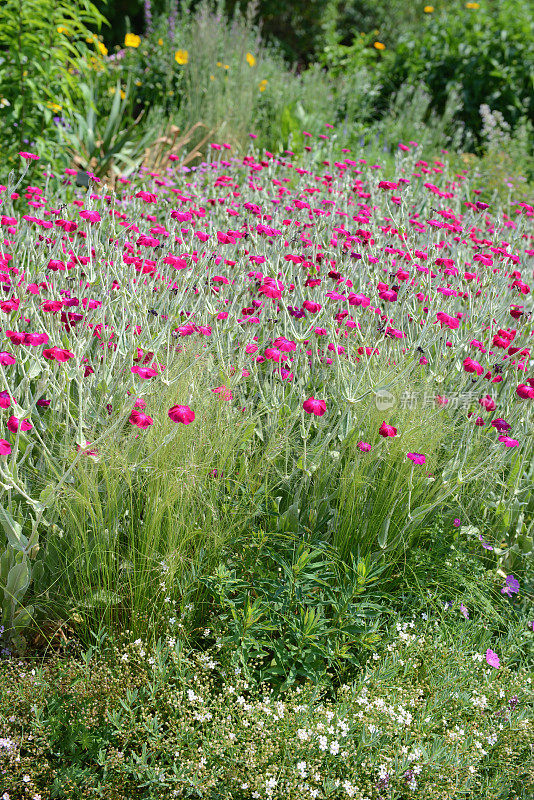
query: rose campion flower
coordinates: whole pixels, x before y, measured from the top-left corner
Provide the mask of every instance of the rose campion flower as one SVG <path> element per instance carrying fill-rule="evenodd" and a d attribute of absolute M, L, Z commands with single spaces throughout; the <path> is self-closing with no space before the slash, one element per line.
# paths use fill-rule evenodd
<path fill-rule="evenodd" d="M 25 419 L 20 420 L 12 415 L 7 422 L 7 429 L 13 433 L 16 433 L 20 426 L 20 431 L 25 431 L 29 430 L 33 427 L 29 420 Z"/>
<path fill-rule="evenodd" d="M 511 448 L 519 446 L 519 441 L 505 435 L 502 435 L 498 437 L 498 441 L 502 443 L 507 447 Z"/>
<path fill-rule="evenodd" d="M 93 210 L 85 210 L 80 212 L 80 217 L 86 220 L 92 224 L 96 223 L 101 221 L 101 217 L 99 213 Z"/>
<path fill-rule="evenodd" d="M 316 416 L 322 416 L 326 411 L 326 404 L 324 400 L 315 399 L 312 395 L 308 400 L 304 401 L 303 405 L 303 409 L 309 414 L 313 414 Z"/>
<path fill-rule="evenodd" d="M 495 427 L 499 433 L 507 432 L 511 428 L 510 424 L 501 418 L 496 418 L 491 422 L 491 426 Z"/>
<path fill-rule="evenodd" d="M 394 426 L 387 425 L 384 420 L 379 429 L 379 434 L 385 438 L 390 437 L 395 437 L 397 434 L 397 430 Z"/>
<path fill-rule="evenodd" d="M 17 362 L 14 356 L 8 352 L 4 351 L 0 351 L 0 365 L 5 366 L 9 366 Z"/>
<path fill-rule="evenodd" d="M 195 417 L 194 413 L 189 406 L 185 405 L 175 405 L 168 411 L 168 415 L 171 420 L 176 423 L 181 423 L 187 425 L 194 421 Z"/>
<path fill-rule="evenodd" d="M 360 441 L 357 445 L 358 449 L 362 452 L 368 452 L 372 449 L 370 444 L 366 442 Z"/>
<path fill-rule="evenodd" d="M 476 361 L 469 357 L 463 361 L 464 370 L 469 373 L 476 373 L 479 377 L 485 372 L 484 368 Z"/>
<path fill-rule="evenodd" d="M 534 399 L 534 388 L 528 385 L 524 384 L 519 384 L 516 389 L 516 393 L 520 398 L 525 399 Z"/>
<path fill-rule="evenodd" d="M 0 408 L 8 409 L 11 405 L 12 399 L 10 395 L 5 391 L 1 391 L 0 394 Z"/>
<path fill-rule="evenodd" d="M 486 662 L 491 666 L 495 668 L 500 668 L 500 660 L 498 656 L 495 652 L 488 648 L 486 652 Z"/>
<path fill-rule="evenodd" d="M 129 419 L 130 423 L 142 429 L 146 429 L 153 424 L 153 419 L 148 415 L 138 409 L 134 408 L 132 411 Z"/>
<path fill-rule="evenodd" d="M 54 347 L 42 350 L 43 357 L 49 360 L 55 360 L 61 362 L 65 362 L 70 359 L 75 357 L 73 353 L 65 349 L 59 348 L 55 346 Z"/>
<path fill-rule="evenodd" d="M 416 453 L 408 453 L 407 456 L 414 464 L 421 465 L 426 463 L 426 456 L 422 454 Z"/>
<path fill-rule="evenodd" d="M 11 449 L 11 445 L 6 440 L 2 439 L 0 439 L 0 455 L 7 455 L 11 454 L 12 450 Z"/>

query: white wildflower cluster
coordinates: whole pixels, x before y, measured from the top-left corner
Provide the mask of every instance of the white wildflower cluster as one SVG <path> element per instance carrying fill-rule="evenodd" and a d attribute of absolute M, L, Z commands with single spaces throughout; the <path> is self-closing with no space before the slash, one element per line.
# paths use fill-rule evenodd
<path fill-rule="evenodd" d="M 493 112 L 487 104 L 482 104 L 479 109 L 482 120 L 482 128 L 481 133 L 482 137 L 486 142 L 489 147 L 501 145 L 509 141 L 510 135 L 510 126 L 503 117 L 502 113 L 496 110 Z"/>

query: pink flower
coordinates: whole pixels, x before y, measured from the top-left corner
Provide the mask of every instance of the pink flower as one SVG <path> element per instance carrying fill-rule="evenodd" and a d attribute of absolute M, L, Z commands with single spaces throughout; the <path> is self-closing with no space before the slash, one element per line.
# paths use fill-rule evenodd
<path fill-rule="evenodd" d="M 44 349 L 42 354 L 46 359 L 51 360 L 55 360 L 61 362 L 65 362 L 70 359 L 74 358 L 74 354 L 68 350 L 59 348 L 55 346 L 51 348 Z"/>
<path fill-rule="evenodd" d="M 89 210 L 85 210 L 80 212 L 80 217 L 84 219 L 93 224 L 100 221 L 101 217 L 99 213 L 95 211 Z"/>
<path fill-rule="evenodd" d="M 498 656 L 495 652 L 490 649 L 487 649 L 486 654 L 486 662 L 491 666 L 495 668 L 500 668 L 500 660 Z"/>
<path fill-rule="evenodd" d="M 9 394 L 5 391 L 1 391 L 0 394 L 0 408 L 4 408 L 5 409 L 11 406 L 12 399 Z"/>
<path fill-rule="evenodd" d="M 379 429 L 379 434 L 385 438 L 390 437 L 395 437 L 397 434 L 397 430 L 394 426 L 387 425 L 384 420 Z"/>
<path fill-rule="evenodd" d="M 12 450 L 11 449 L 11 445 L 6 440 L 2 439 L 0 439 L 0 455 L 7 455 L 11 454 Z"/>
<path fill-rule="evenodd" d="M 372 449 L 370 444 L 366 442 L 360 441 L 357 445 L 358 449 L 362 452 L 368 452 Z"/>
<path fill-rule="evenodd" d="M 140 428 L 145 429 L 153 424 L 153 420 L 150 416 L 135 408 L 134 408 L 131 413 L 129 420 L 131 424 L 135 425 Z"/>
<path fill-rule="evenodd" d="M 39 160 L 40 156 L 30 153 L 28 152 L 22 151 L 18 153 L 21 157 L 27 160 Z"/>
<path fill-rule="evenodd" d="M 212 392 L 219 394 L 221 394 L 221 396 L 225 401 L 229 401 L 233 399 L 232 392 L 224 385 L 213 389 Z"/>
<path fill-rule="evenodd" d="M 168 411 L 168 415 L 170 419 L 174 422 L 178 423 L 182 423 L 186 425 L 194 421 L 195 417 L 194 413 L 189 406 L 185 405 L 175 405 Z"/>
<path fill-rule="evenodd" d="M 469 373 L 475 373 L 480 376 L 484 373 L 484 368 L 476 361 L 469 357 L 463 361 L 464 370 Z"/>
<path fill-rule="evenodd" d="M 426 459 L 425 455 L 417 453 L 408 453 L 407 456 L 414 464 L 420 465 L 425 464 L 426 460 Z"/>
<path fill-rule="evenodd" d="M 461 525 L 461 521 L 459 518 L 455 518 L 453 523 L 454 527 L 460 527 Z"/>
<path fill-rule="evenodd" d="M 136 366 L 131 367 L 131 372 L 138 375 L 139 378 L 146 380 L 150 379 L 158 375 L 158 371 L 156 369 L 149 367 L 143 367 L 135 365 Z"/>
<path fill-rule="evenodd" d="M 15 363 L 16 361 L 15 357 L 11 354 L 10 353 L 5 351 L 1 351 L 0 354 L 0 365 L 11 365 Z"/>
<path fill-rule="evenodd" d="M 26 419 L 20 420 L 14 416 L 11 416 L 7 422 L 7 429 L 13 433 L 16 433 L 20 425 L 20 430 L 23 431 L 29 430 L 33 427 L 31 423 Z"/>
<path fill-rule="evenodd" d="M 534 388 L 525 384 L 519 384 L 516 389 L 516 393 L 520 398 L 525 399 L 534 399 Z"/>
<path fill-rule="evenodd" d="M 304 401 L 303 405 L 303 409 L 309 414 L 313 414 L 316 416 L 322 416 L 326 411 L 326 404 L 324 400 L 320 400 L 316 399 L 312 396 L 308 400 Z"/>
<path fill-rule="evenodd" d="M 506 435 L 502 435 L 498 437 L 498 441 L 502 443 L 507 447 L 515 447 L 519 446 L 519 441 L 515 439 L 511 438 Z"/>

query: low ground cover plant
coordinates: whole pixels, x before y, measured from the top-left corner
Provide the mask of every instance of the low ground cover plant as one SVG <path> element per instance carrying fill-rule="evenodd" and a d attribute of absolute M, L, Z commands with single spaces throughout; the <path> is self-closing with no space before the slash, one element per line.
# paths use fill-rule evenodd
<path fill-rule="evenodd" d="M 229 652 L 222 648 L 188 653 L 172 636 L 153 649 L 144 639 L 108 647 L 106 657 L 89 652 L 81 660 L 55 658 L 41 665 L 14 661 L 1 670 L 2 780 L 9 798 L 97 797 L 140 798 L 204 797 L 209 798 L 440 798 L 529 798 L 534 787 L 532 764 L 532 678 L 525 666 L 517 668 L 517 657 L 525 661 L 525 620 L 511 628 L 499 644 L 500 659 L 492 649 L 483 623 L 464 620 L 452 630 L 442 613 L 417 620 L 394 618 L 384 643 L 379 643 L 362 667 L 357 679 L 331 693 L 311 683 L 278 695 L 266 684 L 252 682 L 224 661 Z"/>

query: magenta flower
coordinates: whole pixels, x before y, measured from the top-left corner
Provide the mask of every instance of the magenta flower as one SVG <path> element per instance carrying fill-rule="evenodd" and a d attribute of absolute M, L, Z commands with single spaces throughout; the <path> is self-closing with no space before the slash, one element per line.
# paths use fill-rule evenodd
<path fill-rule="evenodd" d="M 528 385 L 524 384 L 519 384 L 516 389 L 516 393 L 520 398 L 525 399 L 534 399 L 534 388 Z"/>
<path fill-rule="evenodd" d="M 372 449 L 370 444 L 366 442 L 360 441 L 357 445 L 358 449 L 362 452 L 368 452 Z"/>
<path fill-rule="evenodd" d="M 158 375 L 158 371 L 156 369 L 149 367 L 144 367 L 135 365 L 131 368 L 131 372 L 138 375 L 139 378 L 146 380 L 150 379 Z"/>
<path fill-rule="evenodd" d="M 85 210 L 80 212 L 80 217 L 86 220 L 92 224 L 101 221 L 101 217 L 99 213 L 93 210 Z"/>
<path fill-rule="evenodd" d="M 495 668 L 500 668 L 500 660 L 498 656 L 495 652 L 490 649 L 487 649 L 486 654 L 486 662 L 491 666 Z"/>
<path fill-rule="evenodd" d="M 14 356 L 8 352 L 4 351 L 0 351 L 0 365 L 6 366 L 16 363 L 16 360 Z"/>
<path fill-rule="evenodd" d="M 469 373 L 476 373 L 479 377 L 484 373 L 484 369 L 480 364 L 480 363 L 476 361 L 469 357 L 463 361 L 464 370 Z"/>
<path fill-rule="evenodd" d="M 385 438 L 390 437 L 395 437 L 397 434 L 397 430 L 394 426 L 387 425 L 384 420 L 379 429 L 379 434 Z"/>
<path fill-rule="evenodd" d="M 175 405 L 168 411 L 168 415 L 171 420 L 176 423 L 181 423 L 185 425 L 189 424 L 194 421 L 195 417 L 194 413 L 189 406 L 185 405 Z"/>
<path fill-rule="evenodd" d="M 316 416 L 322 416 L 326 411 L 326 404 L 324 400 L 320 400 L 316 399 L 312 396 L 308 400 L 304 401 L 303 405 L 303 409 L 309 414 L 313 414 Z"/>
<path fill-rule="evenodd" d="M 132 411 L 129 419 L 130 423 L 142 429 L 146 429 L 153 424 L 153 419 L 148 415 L 138 409 L 134 408 Z"/>
<path fill-rule="evenodd" d="M 455 518 L 453 523 L 454 527 L 460 527 L 461 525 L 461 521 L 459 518 Z"/>
<path fill-rule="evenodd" d="M 0 455 L 7 455 L 11 454 L 12 450 L 11 449 L 11 445 L 6 440 L 2 439 L 0 439 Z"/>
<path fill-rule="evenodd" d="M 414 464 L 420 465 L 425 464 L 426 460 L 426 459 L 425 455 L 417 453 L 408 453 L 407 456 Z"/>
<path fill-rule="evenodd" d="M 9 392 L 3 391 L 1 392 L 0 393 L 0 408 L 8 409 L 11 405 L 12 399 L 8 393 Z"/>
<path fill-rule="evenodd" d="M 499 433 L 507 432 L 511 428 L 510 424 L 501 418 L 496 418 L 491 422 L 491 426 L 495 427 Z"/>
<path fill-rule="evenodd" d="M 502 435 L 498 437 L 498 441 L 504 444 L 505 446 L 510 448 L 519 446 L 519 441 L 515 439 L 509 437 L 505 435 Z"/>
<path fill-rule="evenodd" d="M 20 420 L 12 415 L 7 422 L 7 427 L 10 432 L 16 433 L 20 426 L 20 431 L 25 431 L 29 430 L 33 427 L 29 420 L 25 419 Z"/>
<path fill-rule="evenodd" d="M 74 358 L 74 354 L 68 350 L 59 348 L 55 346 L 54 347 L 43 350 L 42 353 L 45 358 L 49 360 L 55 360 L 61 362 L 65 362 L 70 359 Z"/>

